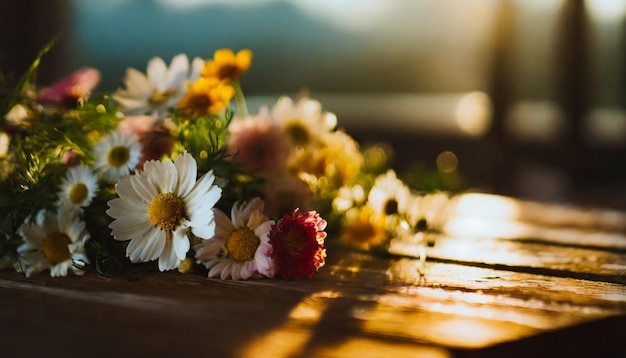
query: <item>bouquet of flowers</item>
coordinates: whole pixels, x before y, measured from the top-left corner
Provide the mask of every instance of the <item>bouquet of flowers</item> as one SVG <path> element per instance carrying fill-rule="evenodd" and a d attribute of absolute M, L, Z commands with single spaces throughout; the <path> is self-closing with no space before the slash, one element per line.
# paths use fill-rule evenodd
<path fill-rule="evenodd" d="M 424 243 L 422 233 L 436 225 L 439 210 L 446 202 L 447 194 L 418 195 L 388 167 L 389 152 L 383 144 L 364 148 L 337 126 L 336 115 L 323 111 L 320 103 L 312 99 L 283 97 L 254 114 L 249 114 L 240 82 L 252 63 L 251 51 L 216 50 L 212 59 L 190 59 L 184 54 L 173 57 L 169 66 L 158 56 L 149 61 L 146 73 L 129 67 L 122 88 L 112 93 L 92 94 L 101 76 L 95 68 L 83 68 L 51 87 L 39 88 L 32 82 L 46 48 L 0 105 L 2 126 L 0 137 L 0 187 L 0 267 L 12 268 L 28 276 L 46 270 L 53 276 L 65 276 L 70 272 L 81 274 L 92 269 L 107 276 L 131 264 L 158 265 L 159 271 L 205 269 L 208 276 L 224 279 L 279 278 L 290 280 L 310 278 L 325 264 L 327 229 L 335 241 L 362 250 L 384 250 L 392 238 Z"/>

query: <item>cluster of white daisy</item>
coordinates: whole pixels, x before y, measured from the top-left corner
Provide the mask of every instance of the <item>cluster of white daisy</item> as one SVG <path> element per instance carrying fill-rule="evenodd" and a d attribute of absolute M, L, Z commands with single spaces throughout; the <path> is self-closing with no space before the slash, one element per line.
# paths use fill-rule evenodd
<path fill-rule="evenodd" d="M 0 163 L 6 170 L 1 182 L 4 187 L 20 187 L 10 195 L 21 204 L 11 207 L 0 204 L 8 219 L 1 223 L 4 240 L 0 241 L 0 265 L 9 265 L 28 275 L 48 269 L 52 276 L 65 276 L 70 271 L 81 274 L 92 264 L 101 267 L 112 243 L 120 243 L 130 263 L 156 263 L 160 271 L 175 270 L 186 272 L 193 267 L 205 268 L 208 276 L 234 280 L 277 276 L 286 279 L 311 278 L 325 262 L 326 220 L 319 215 L 330 216 L 340 227 L 335 230 L 342 243 L 364 250 L 383 249 L 392 237 L 423 243 L 423 233 L 437 225 L 448 199 L 446 194 L 417 195 L 390 170 L 371 164 L 372 160 L 353 138 L 337 127 L 337 118 L 313 99 L 281 97 L 274 105 L 261 108 L 258 113 L 249 115 L 239 81 L 251 64 L 252 52 L 221 49 L 209 60 L 178 55 L 168 65 L 157 56 L 149 61 L 146 73 L 131 68 L 126 71 L 125 87 L 112 94 L 94 98 L 91 93 L 100 76 L 97 70 L 85 68 L 50 88 L 20 90 L 4 115 Z M 33 198 L 22 201 L 24 192 Z M 229 109 L 233 100 L 237 111 Z"/>

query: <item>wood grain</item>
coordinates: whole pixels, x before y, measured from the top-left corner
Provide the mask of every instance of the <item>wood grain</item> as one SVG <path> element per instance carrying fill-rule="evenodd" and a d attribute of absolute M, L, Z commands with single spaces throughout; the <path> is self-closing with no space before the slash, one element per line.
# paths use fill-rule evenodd
<path fill-rule="evenodd" d="M 550 240 L 555 231 L 546 232 L 541 240 L 500 236 L 437 234 L 434 247 L 428 248 L 429 260 L 422 266 L 415 244 L 395 242 L 389 255 L 383 257 L 349 250 L 329 243 L 327 263 L 313 279 L 291 282 L 278 280 L 224 281 L 207 278 L 204 273 L 181 274 L 177 272 L 160 273 L 151 265 L 108 278 L 89 272 L 83 276 L 56 278 L 41 274 L 28 278 L 11 271 L 0 272 L 0 357 L 69 356 L 109 357 L 164 356 L 265 357 L 526 357 L 530 356 L 609 357 L 626 357 L 624 340 L 626 329 L 626 255 L 619 246 L 593 244 L 600 232 L 615 238 L 623 234 L 620 228 L 607 229 L 606 221 L 602 229 L 556 225 L 548 227 L 534 221 L 537 227 L 552 230 L 581 230 L 592 238 L 581 238 L 581 244 Z M 502 219 L 491 217 L 495 226 Z"/>

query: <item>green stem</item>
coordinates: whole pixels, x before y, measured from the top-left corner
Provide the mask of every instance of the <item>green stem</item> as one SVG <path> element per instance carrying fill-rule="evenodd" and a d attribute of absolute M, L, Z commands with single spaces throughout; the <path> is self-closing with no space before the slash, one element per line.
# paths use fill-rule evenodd
<path fill-rule="evenodd" d="M 243 92 L 239 83 L 239 81 L 237 81 L 233 83 L 233 87 L 235 91 L 235 98 L 237 107 L 237 111 L 238 115 L 240 118 L 244 118 L 248 116 L 248 111 Z"/>

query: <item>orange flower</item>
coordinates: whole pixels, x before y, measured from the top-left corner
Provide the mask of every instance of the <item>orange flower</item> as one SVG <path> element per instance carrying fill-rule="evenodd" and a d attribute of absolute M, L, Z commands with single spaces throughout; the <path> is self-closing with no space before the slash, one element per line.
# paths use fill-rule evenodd
<path fill-rule="evenodd" d="M 220 49 L 215 51 L 213 59 L 206 62 L 202 70 L 202 76 L 232 82 L 238 81 L 247 71 L 251 65 L 252 55 L 252 51 L 245 49 L 239 51 L 236 55 L 231 49 Z"/>
<path fill-rule="evenodd" d="M 216 78 L 210 78 L 200 77 L 197 81 L 190 85 L 186 94 L 179 102 L 179 107 L 186 114 L 195 118 L 207 115 L 212 115 L 216 114 L 226 106 L 234 95 L 234 91 L 233 87 L 224 83 Z"/>

